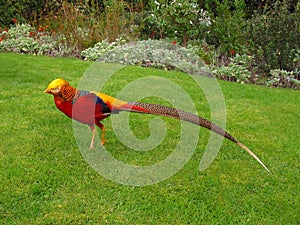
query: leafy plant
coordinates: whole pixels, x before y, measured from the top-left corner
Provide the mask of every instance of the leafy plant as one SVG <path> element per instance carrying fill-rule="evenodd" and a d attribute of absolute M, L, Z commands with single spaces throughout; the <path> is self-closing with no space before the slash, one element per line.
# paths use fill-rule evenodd
<path fill-rule="evenodd" d="M 17 24 L 11 28 L 7 30 L 3 30 L 0 35 L 1 39 L 0 46 L 0 50 L 10 52 L 30 54 L 41 55 L 62 56 L 69 55 L 72 49 L 67 48 L 64 41 L 64 37 L 59 35 L 49 34 L 43 28 L 35 29 L 31 26 L 27 24 Z"/>
<path fill-rule="evenodd" d="M 183 0 L 179 0 L 173 1 L 169 4 L 164 1 L 151 0 L 149 4 L 149 14 L 145 21 L 146 25 L 145 26 L 149 31 L 158 33 L 160 38 L 166 38 L 164 37 L 173 38 L 175 37 L 181 40 L 183 46 L 187 45 L 188 40 L 193 39 L 197 39 L 202 36 L 203 38 L 203 34 L 211 24 L 211 20 L 208 14 L 208 12 L 198 7 L 198 2 L 195 0 L 191 0 L 187 1 Z"/>
<path fill-rule="evenodd" d="M 300 89 L 300 72 L 298 71 L 292 71 L 290 72 L 285 70 L 275 69 L 276 70 L 271 70 L 270 73 L 271 77 L 267 80 L 266 85 L 270 87 L 280 87 L 289 88 Z"/>
<path fill-rule="evenodd" d="M 127 41 L 121 38 L 120 39 L 116 39 L 116 41 L 114 42 L 108 42 L 106 39 L 97 43 L 94 47 L 89 48 L 81 52 L 81 57 L 85 60 L 92 60 L 94 61 L 98 59 L 103 55 L 108 52 L 108 51 L 113 49 L 117 46 L 125 43 Z"/>
<path fill-rule="evenodd" d="M 37 40 L 32 35 L 36 35 L 40 36 L 36 33 L 34 33 L 34 29 L 29 25 L 27 24 L 23 24 L 21 25 L 18 24 L 7 31 L 5 31 L 1 32 L 2 40 L 0 44 L 0 49 L 3 51 L 10 51 L 20 53 L 24 53 L 33 54 L 38 52 L 39 44 Z"/>
<path fill-rule="evenodd" d="M 8 27 L 12 24 L 16 23 L 16 21 L 24 21 L 24 19 L 22 19 L 28 15 L 26 15 L 27 13 L 28 5 L 32 2 L 32 7 L 35 8 L 36 8 L 36 6 L 35 2 L 28 0 L 9 1 L 1 0 L 0 1 L 0 27 Z"/>
<path fill-rule="evenodd" d="M 213 45 L 208 45 L 206 41 L 202 39 L 200 40 L 193 40 L 189 41 L 186 48 L 192 51 L 196 54 L 203 60 L 204 60 L 206 64 L 213 64 L 215 61 L 216 55 L 216 51 Z"/>
<path fill-rule="evenodd" d="M 97 4 L 84 4 L 81 2 L 69 3 L 68 1 L 64 1 L 58 9 L 49 12 L 47 17 L 43 19 L 42 23 L 44 27 L 48 26 L 50 30 L 53 30 L 59 34 L 63 35 L 68 46 L 77 50 L 76 56 L 80 56 L 80 52 L 90 47 L 103 40 L 107 40 L 111 42 L 122 36 L 125 36 L 129 39 L 134 39 L 137 34 L 138 36 L 138 31 L 135 31 L 134 22 L 133 18 L 134 14 L 131 10 L 129 5 L 124 1 L 110 0 L 104 2 L 104 8 L 100 11 Z"/>
<path fill-rule="evenodd" d="M 293 67 L 299 69 L 300 71 L 300 49 L 292 49 L 292 54 L 291 58 L 292 56 Z"/>
<path fill-rule="evenodd" d="M 214 45 L 219 48 L 220 54 L 228 54 L 232 50 L 241 54 L 247 53 L 247 50 L 245 49 L 247 40 L 244 30 L 245 24 L 245 11 L 246 5 L 244 0 L 239 0 L 231 1 L 227 0 L 223 1 L 218 0 L 214 0 L 216 7 L 216 12 L 210 11 L 210 15 L 212 18 L 212 23 L 210 28 L 210 32 L 206 34 L 207 42 L 210 44 Z"/>
<path fill-rule="evenodd" d="M 214 65 L 212 70 L 215 76 L 219 78 L 224 80 L 233 81 L 241 83 L 246 83 L 250 81 L 251 75 L 252 74 L 250 70 L 249 69 L 249 65 L 250 67 L 252 61 L 252 57 L 251 56 L 243 55 L 241 56 L 237 54 L 235 55 L 237 56 L 230 58 L 230 62 L 227 66 L 223 65 L 219 67 Z"/>
<path fill-rule="evenodd" d="M 277 2 L 273 8 L 264 12 L 263 14 L 255 14 L 252 19 L 248 21 L 248 30 L 244 33 L 248 34 L 248 38 L 252 47 L 252 54 L 257 55 L 257 59 L 259 63 L 260 70 L 267 72 L 274 69 L 281 69 L 289 71 L 295 70 L 295 65 L 299 71 L 300 65 L 294 62 L 293 63 L 295 55 L 294 49 L 299 49 L 300 43 L 300 9 L 296 9 L 295 12 L 290 12 L 288 3 L 281 3 Z"/>
<path fill-rule="evenodd" d="M 192 51 L 186 48 L 181 47 L 177 46 L 175 42 L 170 42 L 162 40 L 150 40 L 146 41 L 133 42 L 123 45 L 118 46 L 104 54 L 98 59 L 99 61 L 110 62 L 115 62 L 123 64 L 144 66 L 145 67 L 152 67 L 169 70 L 174 69 L 186 72 L 191 74 L 204 75 L 210 76 L 206 63 L 198 56 Z"/>

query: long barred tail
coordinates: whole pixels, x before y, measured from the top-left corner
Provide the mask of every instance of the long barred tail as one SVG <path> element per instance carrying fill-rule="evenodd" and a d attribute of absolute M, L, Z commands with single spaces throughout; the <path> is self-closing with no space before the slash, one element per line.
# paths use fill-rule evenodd
<path fill-rule="evenodd" d="M 271 171 L 267 168 L 264 164 L 250 149 L 236 139 L 226 131 L 210 121 L 198 116 L 188 112 L 178 109 L 160 105 L 148 103 L 134 102 L 130 102 L 119 109 L 122 111 L 127 111 L 139 113 L 143 113 L 156 115 L 168 117 L 177 119 L 187 121 L 206 128 L 224 137 L 237 144 L 246 151 L 254 158 L 269 172 Z"/>

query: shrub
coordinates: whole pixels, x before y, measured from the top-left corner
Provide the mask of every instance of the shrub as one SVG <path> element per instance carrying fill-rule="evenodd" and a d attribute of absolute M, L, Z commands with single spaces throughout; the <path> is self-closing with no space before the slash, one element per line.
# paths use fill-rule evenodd
<path fill-rule="evenodd" d="M 40 29 L 36 30 L 31 26 L 27 24 L 17 24 L 10 29 L 2 31 L 0 35 L 2 41 L 0 43 L 0 51 L 6 51 L 18 53 L 33 54 L 41 55 L 64 56 L 69 54 L 70 50 L 67 49 L 64 44 L 64 38 L 60 36 L 56 35 L 49 35 L 44 29 Z"/>
<path fill-rule="evenodd" d="M 25 18 L 29 18 L 30 16 L 30 11 L 33 10 L 40 8 L 40 2 L 42 1 L 36 1 L 24 0 L 12 1 L 0 0 L 0 27 L 8 27 L 13 24 L 14 24 L 16 20 L 20 22 L 25 22 Z"/>
<path fill-rule="evenodd" d="M 247 53 L 247 41 L 244 28 L 246 24 L 245 19 L 245 11 L 246 5 L 244 0 L 237 0 L 233 1 L 225 0 L 224 1 L 218 0 L 212 0 L 216 6 L 215 12 L 210 10 L 210 15 L 212 19 L 212 23 L 210 27 L 210 32 L 207 33 L 206 38 L 208 43 L 217 47 L 221 55 L 225 54 L 227 56 L 230 51 L 233 50 L 241 54 Z"/>
<path fill-rule="evenodd" d="M 267 80 L 266 85 L 270 87 L 278 87 L 289 88 L 300 89 L 300 72 L 298 71 L 293 71 L 289 72 L 285 70 L 275 69 L 276 70 L 271 70 L 270 73 L 271 77 Z"/>
<path fill-rule="evenodd" d="M 230 58 L 230 63 L 227 65 L 223 65 L 219 67 L 218 66 L 212 67 L 212 71 L 214 75 L 218 78 L 225 80 L 238 82 L 241 83 L 246 83 L 250 82 L 250 79 L 252 74 L 249 68 L 252 64 L 253 57 L 245 55 L 239 56 L 241 55 L 237 54 L 235 56 Z"/>
<path fill-rule="evenodd" d="M 138 32 L 134 32 L 134 23 L 133 18 L 134 16 L 125 1 L 110 0 L 104 2 L 104 6 L 103 11 L 99 11 L 98 4 L 90 5 L 78 2 L 77 4 L 73 3 L 68 3 L 68 1 L 64 1 L 58 10 L 50 11 L 47 16 L 43 19 L 42 23 L 44 27 L 49 27 L 49 29 L 63 35 L 65 38 L 66 43 L 70 48 L 77 49 L 77 53 L 76 56 L 80 56 L 80 52 L 88 48 L 93 46 L 100 41 L 105 40 L 111 42 L 122 36 L 125 36 L 129 39 L 134 39 Z"/>
<path fill-rule="evenodd" d="M 255 54 L 260 68 L 260 70 L 267 72 L 273 69 L 281 69 L 291 71 L 295 69 L 295 65 L 299 71 L 300 69 L 299 64 L 294 62 L 295 56 L 295 49 L 299 49 L 300 43 L 300 9 L 299 9 L 292 13 L 290 13 L 286 4 L 279 4 L 277 1 L 277 5 L 271 10 L 267 11 L 262 15 L 256 13 L 248 23 L 248 30 L 244 33 L 247 33 L 252 47 L 252 54 Z"/>
<path fill-rule="evenodd" d="M 213 45 L 208 45 L 205 40 L 201 39 L 203 40 L 193 40 L 189 41 L 186 48 L 192 51 L 196 54 L 207 64 L 214 64 L 216 59 L 216 51 Z"/>
<path fill-rule="evenodd" d="M 208 68 L 204 62 L 192 51 L 182 47 L 180 47 L 174 42 L 170 42 L 162 40 L 158 41 L 154 40 L 145 41 L 133 42 L 123 45 L 118 46 L 104 54 L 98 59 L 99 61 L 119 63 L 123 64 L 136 65 L 148 67 L 152 67 L 169 70 L 174 69 L 197 75 L 204 75 L 209 76 L 210 74 Z"/>
<path fill-rule="evenodd" d="M 298 71 L 300 67 L 300 49 L 292 49 L 292 57 L 293 67 L 297 69 Z"/>
<path fill-rule="evenodd" d="M 108 51 L 113 49 L 117 46 L 126 43 L 126 40 L 125 40 L 121 38 L 120 39 L 116 39 L 116 41 L 112 42 L 108 42 L 106 39 L 97 43 L 94 47 L 89 48 L 81 52 L 81 57 L 85 60 L 90 60 L 94 61 L 98 59 L 103 55 L 107 53 Z"/>
<path fill-rule="evenodd" d="M 8 51 L 20 53 L 25 53 L 32 54 L 40 52 L 39 49 L 39 45 L 38 41 L 33 37 L 38 35 L 38 33 L 35 33 L 33 28 L 29 25 L 25 24 L 20 25 L 18 24 L 14 27 L 13 27 L 7 31 L 3 31 L 1 34 L 2 38 L 2 40 L 0 44 L 0 49 L 4 51 Z"/>
<path fill-rule="evenodd" d="M 204 36 L 205 32 L 211 23 L 211 20 L 207 12 L 202 9 L 198 7 L 198 1 L 194 0 L 184 1 L 186 0 L 179 0 L 173 1 L 169 4 L 165 1 L 151 0 L 149 3 L 149 13 L 145 20 L 145 27 L 150 33 L 153 38 L 156 32 L 159 38 L 176 38 L 181 41 L 183 46 L 187 45 L 188 40 L 193 39 L 198 39 Z"/>

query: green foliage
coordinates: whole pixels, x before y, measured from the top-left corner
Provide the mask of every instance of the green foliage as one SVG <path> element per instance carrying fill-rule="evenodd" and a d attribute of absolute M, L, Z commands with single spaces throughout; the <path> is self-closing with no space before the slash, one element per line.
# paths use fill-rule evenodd
<path fill-rule="evenodd" d="M 36 30 L 31 26 L 27 24 L 17 24 L 7 31 L 3 30 L 0 34 L 1 39 L 0 46 L 0 51 L 5 51 L 10 52 L 40 55 L 63 56 L 70 55 L 70 50 L 64 44 L 64 37 L 57 35 L 50 35 L 45 31 L 40 29 Z"/>
<path fill-rule="evenodd" d="M 138 35 L 138 31 L 135 31 L 134 23 L 133 19 L 134 15 L 126 10 L 129 6 L 123 1 L 111 0 L 105 2 L 105 7 L 103 11 L 99 11 L 98 5 L 88 6 L 90 5 L 67 3 L 69 2 L 63 2 L 62 7 L 55 11 L 50 11 L 47 16 L 41 22 L 44 27 L 48 27 L 48 29 L 64 36 L 68 46 L 77 50 L 76 56 L 80 56 L 80 52 L 88 48 L 105 39 L 111 42 L 123 36 L 127 39 L 133 39 Z"/>
<path fill-rule="evenodd" d="M 216 13 L 211 11 L 212 23 L 209 34 L 207 32 L 207 43 L 217 46 L 221 54 L 228 54 L 231 49 L 242 54 L 247 53 L 245 48 L 247 43 L 246 34 L 244 29 L 246 24 L 245 21 L 245 10 L 246 6 L 244 0 L 239 0 L 231 1 L 227 0 L 223 1 L 218 0 L 214 0 L 216 7 Z"/>
<path fill-rule="evenodd" d="M 200 8 L 196 0 L 188 0 L 190 1 L 181 0 L 171 1 L 171 2 L 151 0 L 149 4 L 149 14 L 145 21 L 145 28 L 153 35 L 156 31 L 160 38 L 167 37 L 172 38 L 176 38 L 181 41 L 183 46 L 187 45 L 188 40 L 192 39 L 196 39 L 204 36 L 203 33 L 207 30 L 211 23 L 211 20 L 207 12 Z"/>
<path fill-rule="evenodd" d="M 299 81 L 300 76 L 300 72 L 298 71 L 296 72 L 292 71 L 290 72 L 285 70 L 275 69 L 276 70 L 271 70 L 270 73 L 271 76 L 266 83 L 267 86 L 272 87 L 282 87 L 287 88 L 300 89 L 300 79 Z"/>
<path fill-rule="evenodd" d="M 0 27 L 9 27 L 10 25 L 16 23 L 12 20 L 14 19 L 18 20 L 16 21 L 24 22 L 29 10 L 30 10 L 28 6 L 30 5 L 34 8 L 37 3 L 38 5 L 40 1 L 35 2 L 28 0 L 8 1 L 4 0 L 0 0 Z"/>
<path fill-rule="evenodd" d="M 300 9 L 292 13 L 289 12 L 288 5 L 278 3 L 277 6 L 261 15 L 259 14 L 255 14 L 252 19 L 248 21 L 248 30 L 244 33 L 248 34 L 248 39 L 250 40 L 253 54 L 257 55 L 257 59 L 260 64 L 260 69 L 263 71 L 268 71 L 272 69 L 282 69 L 290 71 L 294 70 L 295 68 L 300 69 L 299 64 L 295 64 L 295 49 L 299 49 L 300 43 Z"/>
<path fill-rule="evenodd" d="M 295 68 L 299 69 L 300 67 L 300 49 L 292 49 L 292 60 L 294 67 Z"/>
<path fill-rule="evenodd" d="M 174 69 L 186 72 L 191 74 L 204 75 L 208 76 L 209 74 L 208 68 L 203 60 L 199 57 L 192 51 L 186 48 L 181 47 L 176 45 L 176 43 L 163 40 L 150 40 L 146 41 L 141 41 L 134 43 L 133 42 L 123 45 L 118 46 L 107 52 L 101 56 L 98 60 L 100 61 L 131 65 L 138 65 L 146 67 L 151 67 L 158 68 L 166 70 L 174 70 Z"/>
<path fill-rule="evenodd" d="M 192 51 L 196 54 L 203 60 L 205 61 L 205 63 L 209 65 L 214 63 L 216 56 L 216 50 L 213 45 L 208 45 L 206 41 L 202 39 L 203 40 L 193 40 L 189 41 L 186 48 Z"/>
<path fill-rule="evenodd" d="M 230 62 L 227 66 L 223 65 L 219 67 L 217 66 L 213 67 L 212 70 L 215 76 L 219 78 L 224 80 L 233 81 L 241 83 L 248 83 L 251 77 L 251 71 L 249 71 L 249 68 L 252 63 L 252 58 L 251 56 L 243 55 L 241 56 L 237 53 L 234 57 L 230 58 Z"/>
<path fill-rule="evenodd" d="M 91 47 L 81 52 L 81 57 L 85 60 L 90 60 L 94 61 L 98 59 L 109 51 L 115 48 L 115 47 L 123 44 L 127 41 L 121 38 L 120 39 L 116 39 L 116 41 L 112 42 L 108 42 L 106 39 L 97 43 L 94 47 Z"/>
<path fill-rule="evenodd" d="M 247 11 L 248 18 L 251 18 L 254 13 L 264 14 L 266 10 L 271 10 L 275 7 L 277 7 L 276 5 L 281 2 L 283 2 L 287 5 L 287 9 L 292 13 L 297 8 L 297 4 L 299 4 L 299 1 L 297 0 L 280 0 L 282 1 L 274 0 L 262 0 L 264 1 L 258 0 L 245 0 L 247 7 L 246 11 Z"/>

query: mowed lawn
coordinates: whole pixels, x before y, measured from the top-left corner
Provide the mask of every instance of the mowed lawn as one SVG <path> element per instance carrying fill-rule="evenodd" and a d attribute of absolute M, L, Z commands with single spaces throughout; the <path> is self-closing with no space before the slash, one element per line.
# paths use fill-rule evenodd
<path fill-rule="evenodd" d="M 78 147 L 74 135 L 72 121 L 56 109 L 52 96 L 43 93 L 49 82 L 58 76 L 67 80 L 75 87 L 91 63 L 74 59 L 8 54 L 0 53 L 0 110 L 1 114 L 0 133 L 0 224 L 191 224 L 299 224 L 300 218 L 300 178 L 299 174 L 300 144 L 300 91 L 285 89 L 272 89 L 261 86 L 248 85 L 219 81 L 225 100 L 227 115 L 227 129 L 230 133 L 252 149 L 270 169 L 271 173 L 267 173 L 250 155 L 230 141 L 224 140 L 216 158 L 206 170 L 199 171 L 199 164 L 209 137 L 210 132 L 201 127 L 200 137 L 193 156 L 180 171 L 170 178 L 159 183 L 146 186 L 127 186 L 106 179 L 95 171 L 85 160 Z M 180 122 L 166 119 L 167 134 L 161 144 L 151 151 L 135 151 L 121 144 L 113 131 L 110 117 L 103 122 L 107 128 L 107 148 L 115 158 L 133 165 L 150 165 L 158 162 L 170 155 L 180 137 Z M 202 91 L 185 73 L 129 66 L 117 72 L 113 80 L 104 87 L 106 93 L 114 96 L 128 83 L 142 77 L 153 76 L 166 78 L 179 84 L 191 96 L 199 114 L 206 118 L 210 117 L 209 106 Z M 130 118 L 132 132 L 140 139 L 146 138 L 150 134 L 149 122 L 155 116 L 134 114 Z M 165 103 L 156 98 L 148 98 L 155 103 Z M 89 140 L 91 133 L 87 126 L 85 136 Z M 208 78 L 201 78 L 204 83 Z"/>

